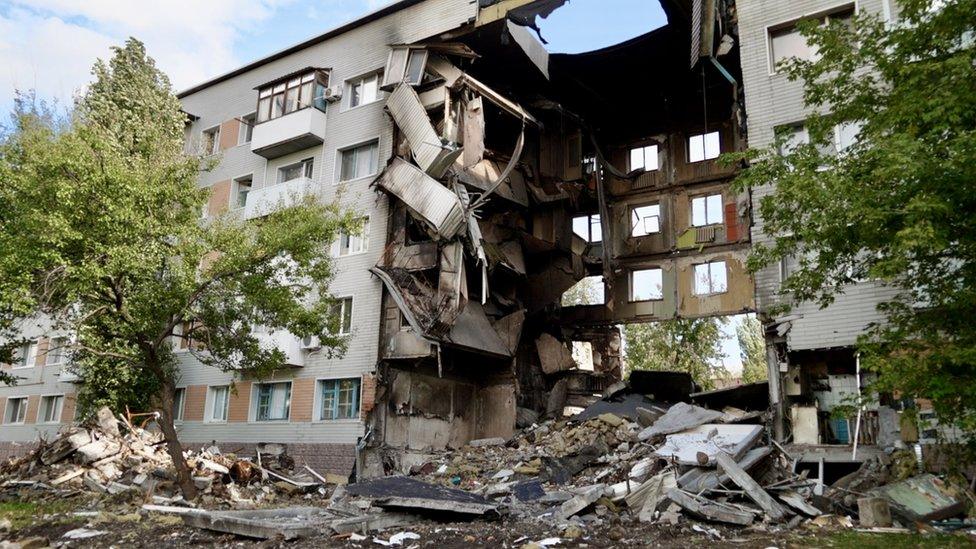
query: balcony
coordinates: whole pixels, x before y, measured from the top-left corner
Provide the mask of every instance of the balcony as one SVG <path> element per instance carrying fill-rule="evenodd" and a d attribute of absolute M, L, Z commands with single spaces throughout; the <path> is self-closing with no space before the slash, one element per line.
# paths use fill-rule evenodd
<path fill-rule="evenodd" d="M 301 201 L 304 197 L 312 192 L 312 180 L 307 177 L 300 177 L 292 180 L 250 191 L 247 195 L 243 213 L 244 219 L 248 220 L 265 216 L 278 209 L 295 205 Z"/>
<path fill-rule="evenodd" d="M 326 116 L 325 112 L 314 107 L 307 107 L 257 124 L 253 129 L 251 148 L 252 152 L 268 159 L 276 158 L 297 151 L 322 144 L 324 140 L 326 123 Z"/>
<path fill-rule="evenodd" d="M 83 383 L 83 379 L 71 370 L 69 366 L 65 366 L 60 369 L 57 378 L 58 382 L 73 383 Z"/>
<path fill-rule="evenodd" d="M 268 331 L 262 328 L 256 328 L 254 331 L 254 336 L 259 342 L 262 349 L 269 349 L 276 348 L 282 351 L 285 356 L 285 365 L 292 367 L 303 367 L 305 362 L 301 339 L 284 330 L 272 331 Z"/>

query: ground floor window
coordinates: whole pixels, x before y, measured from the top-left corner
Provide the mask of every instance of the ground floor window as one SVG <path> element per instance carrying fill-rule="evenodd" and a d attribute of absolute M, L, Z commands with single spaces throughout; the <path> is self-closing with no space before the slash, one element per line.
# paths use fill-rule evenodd
<path fill-rule="evenodd" d="M 4 423 L 11 424 L 24 423 L 26 417 L 27 401 L 27 397 L 19 397 L 15 398 L 8 398 L 5 411 L 4 419 Z"/>
<path fill-rule="evenodd" d="M 266 421 L 285 420 L 289 419 L 291 388 L 291 382 L 279 382 L 277 383 L 267 383 L 259 384 L 257 388 L 256 421 Z"/>
<path fill-rule="evenodd" d="M 210 411 L 209 420 L 216 422 L 226 421 L 227 417 L 229 398 L 229 386 L 215 386 L 209 388 Z"/>
<path fill-rule="evenodd" d="M 60 422 L 61 413 L 63 405 L 63 395 L 51 395 L 42 397 L 41 401 L 39 423 L 56 423 Z"/>
<path fill-rule="evenodd" d="M 348 379 L 332 379 L 319 381 L 321 400 L 319 419 L 323 420 L 342 419 L 354 419 L 359 417 L 360 378 L 350 378 Z"/>

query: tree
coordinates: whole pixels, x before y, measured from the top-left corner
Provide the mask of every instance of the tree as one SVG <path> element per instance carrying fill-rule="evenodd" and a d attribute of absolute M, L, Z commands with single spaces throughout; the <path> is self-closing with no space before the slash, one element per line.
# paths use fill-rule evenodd
<path fill-rule="evenodd" d="M 767 380 L 767 369 L 765 343 L 762 324 L 755 316 L 750 315 L 742 318 L 736 326 L 736 334 L 743 367 L 742 382 L 749 383 Z"/>
<path fill-rule="evenodd" d="M 676 318 L 652 323 L 626 325 L 624 329 L 625 355 L 627 366 L 630 370 L 657 370 L 688 372 L 697 383 L 708 389 L 713 388 L 715 379 L 727 373 L 720 361 L 724 356 L 721 349 L 722 336 L 720 326 L 724 320 L 719 318 L 687 319 Z"/>
<path fill-rule="evenodd" d="M 786 68 L 791 79 L 803 81 L 805 102 L 817 113 L 808 120 L 809 144 L 790 143 L 781 135 L 782 155 L 773 147 L 730 157 L 734 161 L 747 160 L 750 165 L 736 182 L 739 189 L 770 184 L 772 191 L 758 204 L 765 232 L 774 239 L 769 245 L 757 245 L 748 263 L 754 270 L 788 257 L 797 257 L 797 269 L 783 284 L 797 301 L 812 301 L 826 306 L 850 283 L 869 279 L 900 291 L 897 297 L 880 304 L 884 319 L 858 340 L 863 366 L 879 373 L 877 389 L 931 399 L 940 421 L 954 424 L 971 434 L 976 432 L 976 326 L 971 321 L 976 311 L 976 87 L 973 68 L 976 61 L 976 0 L 902 0 L 897 7 L 898 23 L 890 24 L 871 14 L 858 14 L 850 24 L 802 25 L 802 32 L 819 53 L 815 61 L 792 61 Z M 834 154 L 831 137 L 837 125 L 846 129 L 859 128 L 855 144 Z"/>
<path fill-rule="evenodd" d="M 604 297 L 604 287 L 602 281 L 597 277 L 584 277 L 562 294 L 561 302 L 562 306 L 589 305 L 603 304 L 605 300 Z"/>
<path fill-rule="evenodd" d="M 172 410 L 178 369 L 172 343 L 182 338 L 202 364 L 260 379 L 285 365 L 283 351 L 262 345 L 254 332 L 255 327 L 301 335 L 319 335 L 324 348 L 341 353 L 345 341 L 337 335 L 339 318 L 331 312 L 335 301 L 327 291 L 333 268 L 326 249 L 340 230 L 354 230 L 353 216 L 306 198 L 293 207 L 280 209 L 254 223 L 226 216 L 202 223 L 199 215 L 209 193 L 196 187 L 199 171 L 211 164 L 185 152 L 184 133 L 187 120 L 167 81 L 138 41 L 130 38 L 107 63 L 98 60 L 93 69 L 94 81 L 77 103 L 68 128 L 59 130 L 31 109 L 18 109 L 13 131 L 0 143 L 0 327 L 8 329 L 41 314 L 57 329 L 76 334 L 70 356 L 83 380 L 83 401 L 112 403 L 117 409 L 148 390 L 148 406 L 155 410 L 184 495 L 192 499 L 196 493 L 173 423 Z"/>

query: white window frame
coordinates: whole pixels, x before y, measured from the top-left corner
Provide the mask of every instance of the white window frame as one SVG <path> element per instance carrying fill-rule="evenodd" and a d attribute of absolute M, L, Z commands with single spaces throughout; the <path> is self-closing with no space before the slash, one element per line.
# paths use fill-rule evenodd
<path fill-rule="evenodd" d="M 344 83 L 344 95 L 348 98 L 344 100 L 345 107 L 345 111 L 351 110 L 366 106 L 383 100 L 385 92 L 380 88 L 383 84 L 384 71 L 380 69 L 369 72 L 347 79 Z M 364 84 L 371 79 L 375 80 L 375 95 L 373 99 L 369 101 L 360 101 L 358 104 L 352 105 L 353 97 L 352 89 L 355 84 Z"/>
<path fill-rule="evenodd" d="M 724 224 L 724 198 L 721 192 L 717 193 L 710 193 L 691 197 L 690 206 L 690 225 L 693 227 L 706 227 Z M 699 200 L 704 201 L 704 223 L 696 223 L 695 218 L 695 203 Z M 719 206 L 718 211 L 718 221 L 711 221 L 711 211 L 709 207 L 709 199 L 716 197 L 718 197 Z"/>
<path fill-rule="evenodd" d="M 728 290 L 728 263 L 724 260 L 717 260 L 701 263 L 693 264 L 693 284 L 692 284 L 694 295 L 699 296 L 707 296 L 725 294 Z M 724 273 L 724 288 L 716 289 L 716 281 L 714 280 L 713 267 L 719 264 L 722 264 L 722 269 Z M 708 292 L 699 292 L 699 268 L 705 267 L 707 275 Z"/>
<path fill-rule="evenodd" d="M 764 30 L 768 76 L 770 77 L 781 74 L 786 74 L 777 71 L 773 57 L 772 37 L 772 33 L 777 32 L 791 28 L 795 28 L 797 24 L 803 21 L 811 19 L 822 19 L 826 22 L 830 16 L 845 12 L 849 9 L 852 9 L 852 14 L 857 15 L 860 11 L 860 0 L 852 1 L 848 0 L 827 8 L 772 24 L 766 26 Z M 886 16 L 884 20 L 890 20 L 890 16 Z"/>
<path fill-rule="evenodd" d="M 716 131 L 708 131 L 698 134 L 689 135 L 686 141 L 687 154 L 687 163 L 691 164 L 709 161 L 718 158 L 722 152 L 722 143 L 721 132 Z M 696 147 L 696 140 L 700 139 L 701 153 L 701 158 L 693 158 L 693 153 L 697 152 Z M 714 155 L 710 157 L 710 139 L 713 135 L 715 139 L 715 146 Z"/>
<path fill-rule="evenodd" d="M 205 408 L 205 423 L 227 423 L 229 414 L 230 388 L 230 384 L 220 384 L 218 385 L 209 385 L 207 388 L 207 398 Z M 216 418 L 214 414 L 216 410 L 216 399 L 217 391 L 223 389 L 226 395 L 223 408 L 223 418 Z"/>
<path fill-rule="evenodd" d="M 35 422 L 38 424 L 44 424 L 48 425 L 61 423 L 61 419 L 63 415 L 63 407 L 65 400 L 65 393 L 51 393 L 49 394 L 43 394 L 39 396 L 38 408 L 36 413 Z M 45 408 L 45 399 L 50 399 L 52 398 L 61 398 L 60 402 L 57 408 L 57 413 L 56 418 L 46 421 L 41 418 Z"/>
<path fill-rule="evenodd" d="M 63 336 L 55 337 L 49 338 L 48 348 L 45 354 L 45 361 L 44 366 L 47 367 L 62 366 L 68 362 L 65 353 L 71 338 Z M 51 362 L 52 350 L 56 349 L 59 349 L 57 353 L 53 355 L 58 358 L 58 362 Z M 58 341 L 64 342 L 59 344 Z"/>
<path fill-rule="evenodd" d="M 291 421 L 292 407 L 294 395 L 293 391 L 294 387 L 292 380 L 282 380 L 280 381 L 266 381 L 252 384 L 251 395 L 251 400 L 250 421 L 256 423 L 279 423 Z M 286 386 L 286 394 L 284 402 L 286 410 L 286 417 L 261 419 L 259 415 L 261 388 L 267 386 L 275 386 L 280 385 Z M 271 404 L 269 402 L 269 414 Z"/>
<path fill-rule="evenodd" d="M 415 86 L 422 83 L 429 57 L 429 53 L 427 49 L 423 47 L 395 46 L 390 48 L 382 82 L 381 87 L 395 86 L 402 82 Z M 419 80 L 415 81 L 407 81 L 407 71 L 411 56 L 415 52 L 422 52 L 423 58 L 421 65 L 421 72 Z M 394 57 L 398 51 L 403 51 L 407 51 L 402 60 L 403 61 L 394 66 Z"/>
<path fill-rule="evenodd" d="M 356 181 L 375 176 L 379 173 L 380 155 L 380 138 L 378 136 L 373 138 L 337 148 L 335 158 L 335 178 L 336 184 L 347 183 Z M 372 172 L 368 174 L 356 174 L 356 176 L 348 179 L 342 179 L 342 168 L 344 156 L 347 152 L 353 151 L 374 144 L 376 147 L 376 165 L 372 167 Z"/>
<path fill-rule="evenodd" d="M 659 170 L 659 153 L 660 149 L 658 144 L 653 144 L 637 147 L 633 147 L 629 149 L 628 162 L 629 172 L 639 169 L 643 169 L 648 172 Z M 639 153 L 641 160 L 640 165 L 635 165 L 635 157 L 638 155 L 634 153 Z M 653 167 L 648 166 L 648 159 L 652 160 Z"/>
<path fill-rule="evenodd" d="M 240 125 L 238 135 L 238 140 L 237 145 L 239 146 L 249 144 L 253 138 L 253 130 L 257 123 L 257 111 L 252 111 L 242 115 L 238 118 Z M 246 139 L 247 133 L 251 133 L 252 139 Z M 248 117 L 252 118 L 251 123 L 247 124 L 246 120 Z M 250 126 L 250 132 L 248 132 L 244 129 Z"/>
<path fill-rule="evenodd" d="M 332 247 L 332 256 L 336 258 L 353 256 L 362 254 L 368 252 L 369 248 L 370 226 L 370 215 L 362 216 L 362 225 L 360 234 L 356 235 L 347 235 L 341 229 Z M 345 236 L 350 245 L 346 248 L 347 252 L 343 253 L 342 241 Z M 357 243 L 356 249 L 351 245 L 354 241 Z"/>
<path fill-rule="evenodd" d="M 573 225 L 573 234 L 581 237 L 589 243 L 602 243 L 602 221 L 599 213 L 578 216 L 574 216 L 572 221 Z M 587 228 L 588 236 L 581 235 L 575 230 L 577 229 L 576 225 L 578 220 L 581 220 L 587 224 Z"/>
<path fill-rule="evenodd" d="M 27 410 L 29 406 L 29 396 L 25 395 L 12 395 L 6 398 L 3 414 L 3 425 L 21 425 L 25 424 L 27 415 Z M 20 421 L 8 421 L 11 402 L 23 400 L 23 413 Z"/>
<path fill-rule="evenodd" d="M 316 164 L 314 155 L 312 156 L 277 167 L 275 171 L 275 185 L 279 185 L 303 178 L 312 179 L 314 175 L 315 164 Z M 292 179 L 285 180 L 283 175 L 284 171 L 297 166 L 302 166 L 302 175 Z"/>
<path fill-rule="evenodd" d="M 313 399 L 313 423 L 327 423 L 331 424 L 340 423 L 359 423 L 362 419 L 362 399 L 363 381 L 362 376 L 329 376 L 316 378 L 314 387 L 315 393 Z M 322 418 L 322 408 L 324 404 L 323 394 L 323 383 L 333 381 L 338 382 L 344 380 L 357 380 L 359 389 L 356 400 L 356 415 L 352 418 L 337 418 L 327 419 Z"/>
<path fill-rule="evenodd" d="M 39 351 L 39 339 L 33 339 L 21 345 L 20 350 L 27 348 L 26 356 L 18 356 L 18 360 L 13 364 L 11 365 L 11 369 L 23 369 L 34 368 L 36 365 L 37 356 Z"/>
<path fill-rule="evenodd" d="M 659 202 L 651 203 L 629 206 L 631 227 L 630 234 L 631 238 L 640 238 L 661 233 L 661 206 Z M 638 210 L 647 208 L 656 208 L 656 213 L 651 213 L 642 217 L 638 217 Z M 656 229 L 652 231 L 646 231 L 648 220 L 652 218 L 656 218 Z"/>
<path fill-rule="evenodd" d="M 244 205 L 239 205 L 237 200 L 239 193 L 239 183 L 250 176 L 251 185 L 250 192 L 254 191 L 254 172 L 237 176 L 232 179 L 232 184 L 231 195 L 229 198 L 230 204 L 228 205 L 231 210 L 240 210 L 244 208 Z"/>
<path fill-rule="evenodd" d="M 175 409 L 171 411 L 174 423 L 182 423 L 184 419 L 187 390 L 187 386 L 182 386 L 178 387 L 175 387 L 174 396 L 174 404 L 179 403 L 178 407 L 174 406 Z"/>
<path fill-rule="evenodd" d="M 334 335 L 343 336 L 351 335 L 354 323 L 355 305 L 355 300 L 353 295 L 345 295 L 343 296 L 335 296 L 334 298 L 340 308 L 340 317 L 339 332 Z M 343 325 L 343 319 L 346 318 L 347 301 L 349 312 L 348 316 L 349 320 L 349 326 L 347 330 Z"/>
<path fill-rule="evenodd" d="M 201 130 L 201 154 L 204 156 L 212 156 L 218 154 L 220 151 L 220 141 L 221 125 L 217 123 L 217 125 Z M 213 140 L 209 151 L 204 150 L 203 148 L 209 138 L 205 137 L 210 133 L 213 133 Z"/>
<path fill-rule="evenodd" d="M 663 269 L 660 267 L 648 267 L 646 268 L 634 269 L 628 272 L 628 301 L 632 303 L 636 303 L 660 301 L 664 300 L 664 288 Z M 635 275 L 645 272 L 657 272 L 660 279 L 660 294 L 656 298 L 653 294 L 649 297 L 638 296 L 635 281 Z"/>

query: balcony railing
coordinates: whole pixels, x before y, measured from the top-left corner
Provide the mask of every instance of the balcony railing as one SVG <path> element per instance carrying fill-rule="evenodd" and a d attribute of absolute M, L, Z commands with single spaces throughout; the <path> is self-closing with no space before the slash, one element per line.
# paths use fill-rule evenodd
<path fill-rule="evenodd" d="M 306 107 L 278 117 L 257 124 L 253 129 L 251 148 L 252 152 L 268 159 L 276 158 L 297 151 L 322 144 L 324 140 L 326 123 L 326 116 L 325 112 L 315 107 Z"/>
<path fill-rule="evenodd" d="M 251 219 L 262 217 L 269 214 L 277 209 L 292 206 L 298 203 L 312 191 L 312 179 L 305 177 L 301 177 L 292 180 L 250 191 L 247 195 L 244 210 L 244 219 Z"/>

